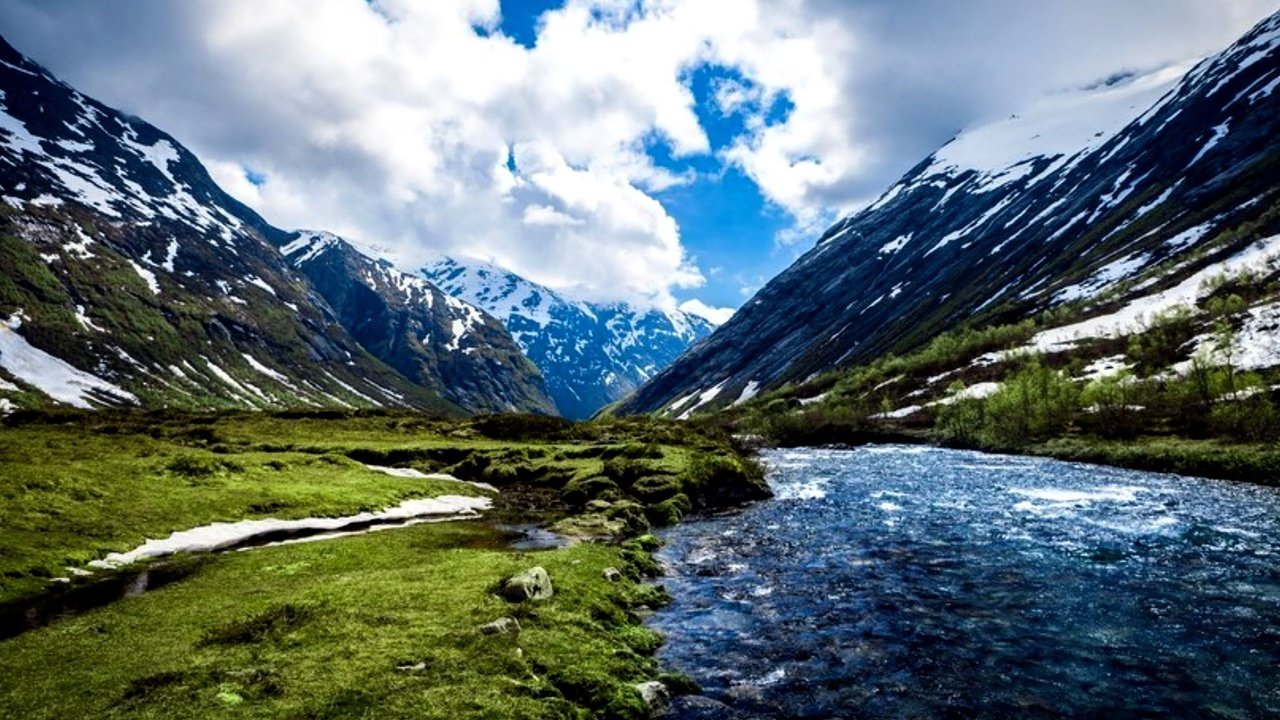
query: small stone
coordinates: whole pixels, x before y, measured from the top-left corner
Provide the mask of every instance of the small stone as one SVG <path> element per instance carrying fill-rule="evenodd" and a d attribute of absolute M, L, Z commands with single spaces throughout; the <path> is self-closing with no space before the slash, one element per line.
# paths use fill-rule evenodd
<path fill-rule="evenodd" d="M 406 663 L 398 665 L 395 670 L 405 672 L 415 672 L 425 670 L 426 666 L 426 662 L 419 662 L 417 663 Z"/>
<path fill-rule="evenodd" d="M 670 694 L 663 682 L 655 681 L 651 681 L 634 685 L 648 709 L 651 717 L 655 717 L 666 714 L 670 707 Z"/>
<path fill-rule="evenodd" d="M 612 583 L 621 581 L 623 577 L 622 573 L 615 567 L 608 567 L 603 570 L 602 576 L 605 580 Z"/>
<path fill-rule="evenodd" d="M 488 635 L 518 635 L 521 629 L 517 619 L 510 617 L 502 617 L 479 627 L 481 633 Z"/>
<path fill-rule="evenodd" d="M 550 577 L 544 568 L 537 566 L 521 572 L 509 578 L 502 583 L 501 593 L 503 597 L 512 602 L 521 602 L 527 600 L 538 600 L 547 599 L 553 596 L 554 592 Z"/>

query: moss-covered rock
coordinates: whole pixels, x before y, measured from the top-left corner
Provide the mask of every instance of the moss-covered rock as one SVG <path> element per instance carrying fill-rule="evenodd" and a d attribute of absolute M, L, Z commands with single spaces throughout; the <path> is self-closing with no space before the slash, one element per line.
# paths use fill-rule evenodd
<path fill-rule="evenodd" d="M 652 475 L 637 479 L 630 489 L 630 493 L 646 503 L 656 503 L 667 499 L 681 492 L 681 483 L 676 477 L 665 475 Z"/>
<path fill-rule="evenodd" d="M 604 514 L 609 519 L 622 522 L 628 535 L 634 535 L 646 532 L 650 529 L 650 524 L 646 516 L 643 506 L 630 501 L 620 501 L 613 504 Z"/>
<path fill-rule="evenodd" d="M 648 505 L 645 510 L 646 517 L 652 525 L 662 527 L 676 524 L 692 510 L 692 503 L 686 495 L 680 493 L 660 502 Z"/>
<path fill-rule="evenodd" d="M 616 483 L 608 477 L 602 476 L 593 476 L 584 478 L 576 478 L 569 481 L 561 490 L 561 498 L 564 502 L 572 507 L 584 507 L 589 501 L 598 500 L 614 501 L 622 498 L 622 492 Z"/>

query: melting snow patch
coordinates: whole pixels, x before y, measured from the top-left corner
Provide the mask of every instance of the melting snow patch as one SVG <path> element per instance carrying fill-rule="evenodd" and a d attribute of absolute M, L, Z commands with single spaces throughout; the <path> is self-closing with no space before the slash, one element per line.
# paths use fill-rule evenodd
<path fill-rule="evenodd" d="M 1273 303 L 1252 308 L 1235 338 L 1236 350 L 1234 361 L 1240 369 L 1252 370 L 1280 366 L 1280 303 Z"/>
<path fill-rule="evenodd" d="M 1096 337 L 1114 337 L 1141 329 L 1157 314 L 1178 306 L 1192 306 L 1205 292 L 1205 282 L 1217 276 L 1235 274 L 1247 270 L 1258 269 L 1268 273 L 1280 268 L 1280 234 L 1257 242 L 1228 259 L 1205 268 L 1189 277 L 1178 285 L 1167 290 L 1133 300 L 1115 312 L 1069 325 L 1044 331 L 1035 336 L 1028 350 L 1040 352 L 1052 352 L 1066 349 L 1080 339 Z"/>
<path fill-rule="evenodd" d="M 908 233 L 884 244 L 879 250 L 879 254 L 886 254 L 895 253 L 904 247 L 913 238 L 913 233 Z"/>
<path fill-rule="evenodd" d="M 88 318 L 83 305 L 76 305 L 75 308 L 76 311 L 75 316 L 77 321 L 84 329 L 99 332 L 103 332 L 103 329 L 92 322 L 92 320 Z"/>
<path fill-rule="evenodd" d="M 1213 134 L 1188 165 L 1189 168 L 1201 159 L 1227 135 L 1229 129 L 1228 124 L 1225 122 L 1212 128 Z"/>
<path fill-rule="evenodd" d="M 138 402 L 136 396 L 94 375 L 81 371 L 62 360 L 32 346 L 17 331 L 22 321 L 15 316 L 0 324 L 0 366 L 15 377 L 36 388 L 58 401 L 80 408 L 91 408 L 90 399 L 101 395 L 134 404 Z"/>
<path fill-rule="evenodd" d="M 930 404 L 933 405 L 949 405 L 962 400 L 975 399 L 982 399 L 990 396 L 996 393 L 1002 387 L 1002 383 L 994 382 L 981 382 L 967 387 L 949 396 Z"/>
<path fill-rule="evenodd" d="M 730 381 L 726 378 L 715 386 L 699 394 L 697 402 L 692 405 L 679 415 L 677 419 L 682 420 L 686 420 L 699 408 L 713 401 L 720 393 L 725 385 Z"/>
<path fill-rule="evenodd" d="M 369 465 L 365 467 L 372 471 L 381 473 L 396 477 L 454 482 L 468 485 L 491 492 L 499 492 L 497 488 L 491 484 L 480 482 L 466 481 L 445 473 L 425 473 L 413 468 L 403 468 Z"/>
<path fill-rule="evenodd" d="M 1204 237 L 1212 229 L 1212 220 L 1188 229 L 1166 240 L 1164 244 L 1169 247 L 1179 250 L 1183 249 L 1196 243 Z"/>
<path fill-rule="evenodd" d="M 1087 381 L 1096 380 L 1115 375 L 1132 367 L 1126 360 L 1126 355 L 1116 355 L 1098 359 L 1084 367 L 1081 379 Z"/>
<path fill-rule="evenodd" d="M 248 278 L 247 282 L 262 289 L 270 294 L 274 296 L 277 295 L 276 290 L 261 278 L 255 275 Z"/>
<path fill-rule="evenodd" d="M 160 295 L 160 287 L 154 273 L 132 260 L 128 260 L 130 264 L 137 273 L 145 282 L 153 295 Z"/>
<path fill-rule="evenodd" d="M 166 254 L 165 259 L 161 265 L 167 272 L 172 273 L 176 270 L 174 264 L 179 247 L 177 239 L 171 241 L 166 250 Z"/>
<path fill-rule="evenodd" d="M 164 539 L 147 541 L 142 545 L 126 553 L 111 553 L 105 559 L 89 562 L 90 567 L 108 569 L 121 567 L 143 559 L 161 557 L 181 552 L 212 552 L 235 547 L 265 536 L 328 533 L 387 524 L 406 525 L 444 517 L 471 517 L 490 506 L 491 500 L 487 498 L 448 495 L 434 498 L 408 500 L 397 506 L 379 511 L 334 518 L 309 518 L 294 520 L 280 520 L 271 518 L 225 523 L 215 523 L 175 533 Z"/>
<path fill-rule="evenodd" d="M 755 397 L 758 393 L 760 384 L 753 380 L 747 383 L 738 398 L 734 401 L 733 406 L 738 406 L 743 404 Z"/>

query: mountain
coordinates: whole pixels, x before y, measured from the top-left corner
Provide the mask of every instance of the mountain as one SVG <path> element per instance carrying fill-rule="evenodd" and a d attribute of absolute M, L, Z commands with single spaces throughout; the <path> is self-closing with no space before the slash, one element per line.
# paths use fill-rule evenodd
<path fill-rule="evenodd" d="M 474 306 L 445 293 L 424 279 L 398 271 L 385 260 L 377 260 L 342 238 L 326 232 L 300 231 L 280 248 L 291 265 L 304 274 L 335 311 L 341 323 L 360 344 L 413 382 L 431 389 L 464 408 L 485 412 L 524 411 L 553 414 L 556 410 L 539 373 L 499 322 Z"/>
<path fill-rule="evenodd" d="M 349 259 L 296 270 L 279 250 L 293 238 L 220 190 L 197 159 L 175 139 L 142 120 L 118 112 L 64 84 L 0 40 L 0 324 L 0 412 L 59 403 L 82 407 L 130 404 L 195 408 L 244 408 L 405 406 L 446 414 L 502 408 L 549 410 L 535 372 L 516 357 L 513 342 L 491 319 L 419 281 L 392 300 L 387 286 L 373 292 L 390 312 L 381 322 L 429 329 L 440 342 L 401 343 L 390 331 L 362 328 L 367 348 L 342 325 L 375 303 L 331 306 L 306 273 L 325 277 L 323 289 L 337 297 L 367 279 L 366 266 Z M 441 329 L 463 321 L 463 331 L 444 341 Z M 362 277 L 337 278 L 340 269 Z"/>
<path fill-rule="evenodd" d="M 1243 254 L 1275 251 L 1252 246 L 1280 229 L 1280 16 L 1276 14 L 1258 25 L 1231 47 L 1190 67 L 1118 74 L 1094 85 L 1053 95 L 1007 119 L 966 130 L 916 166 L 871 205 L 833 225 L 806 254 L 757 293 L 727 324 L 657 375 L 619 408 L 624 412 L 655 412 L 681 415 L 743 401 L 766 389 L 803 381 L 825 371 L 919 348 L 945 330 L 1013 323 L 1047 311 L 1085 319 L 1129 307 L 1156 307 L 1141 302 Z"/>
<path fill-rule="evenodd" d="M 640 308 L 626 303 L 594 303 L 571 299 L 501 268 L 481 261 L 440 256 L 426 264 L 421 273 L 448 293 L 474 304 L 500 319 L 528 357 L 541 369 L 551 396 L 563 416 L 578 419 L 591 417 L 600 409 L 627 396 L 691 346 L 709 334 L 713 326 L 705 319 L 682 312 Z"/>

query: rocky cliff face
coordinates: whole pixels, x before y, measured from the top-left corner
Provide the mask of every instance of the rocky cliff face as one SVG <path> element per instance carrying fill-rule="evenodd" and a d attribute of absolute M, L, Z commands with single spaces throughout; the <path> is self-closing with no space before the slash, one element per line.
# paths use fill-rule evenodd
<path fill-rule="evenodd" d="M 498 267 L 477 261 L 442 257 L 423 267 L 422 274 L 447 292 L 476 305 L 501 320 L 524 351 L 541 370 L 559 412 L 569 418 L 589 418 L 600 409 L 634 392 L 638 387 L 712 330 L 709 321 L 682 312 L 640 308 L 624 303 L 591 303 L 569 298 Z"/>
<path fill-rule="evenodd" d="M 1195 65 L 1112 77 L 1089 87 L 1054 95 L 1004 121 L 967 130 L 911 170 L 872 205 L 838 222 L 796 263 L 769 283 L 720 329 L 650 381 L 621 406 L 623 411 L 685 414 L 698 407 L 721 406 L 825 370 L 919 347 L 939 332 L 959 326 L 1010 322 L 1065 305 L 1085 316 L 1169 287 L 1275 233 L 1280 209 L 1280 18 L 1278 14 L 1261 23 L 1228 49 Z"/>

